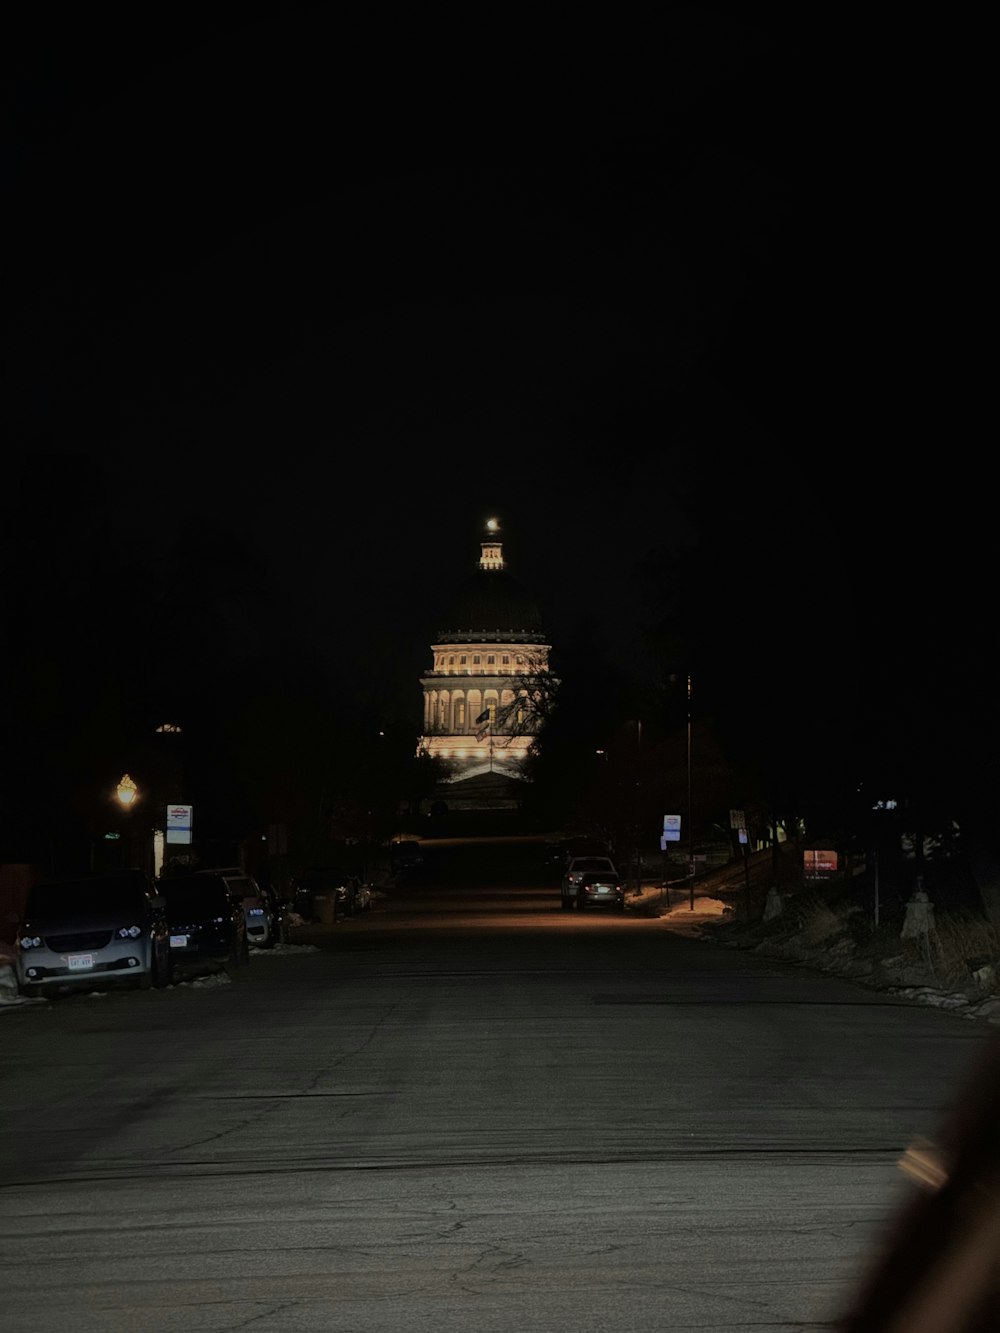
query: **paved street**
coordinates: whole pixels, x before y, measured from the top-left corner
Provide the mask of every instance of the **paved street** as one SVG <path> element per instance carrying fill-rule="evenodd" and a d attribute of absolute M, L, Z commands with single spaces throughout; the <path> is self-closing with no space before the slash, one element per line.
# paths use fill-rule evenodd
<path fill-rule="evenodd" d="M 79 1333 L 352 1330 L 707 1330 L 821 1329 L 828 1322 L 906 1186 L 896 1162 L 914 1135 L 930 1132 L 986 1036 L 983 1026 L 779 962 L 708 945 L 654 917 L 559 911 L 558 886 L 539 877 L 531 844 L 455 845 L 435 847 L 421 876 L 383 892 L 371 914 L 301 934 L 290 950 L 258 955 L 234 979 L 158 992 L 82 996 L 21 1007 L 3 1017 L 4 1060 L 0 1077 L 0 1299 L 9 1328 L 36 1333 L 71 1324 Z"/>

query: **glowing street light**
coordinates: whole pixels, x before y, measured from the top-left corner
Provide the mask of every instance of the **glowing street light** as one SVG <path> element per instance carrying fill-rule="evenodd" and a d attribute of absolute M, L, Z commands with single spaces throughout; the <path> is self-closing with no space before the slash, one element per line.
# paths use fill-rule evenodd
<path fill-rule="evenodd" d="M 134 803 L 138 795 L 138 788 L 133 779 L 126 773 L 122 777 L 117 785 L 116 792 L 117 799 L 124 808 L 130 808 Z"/>

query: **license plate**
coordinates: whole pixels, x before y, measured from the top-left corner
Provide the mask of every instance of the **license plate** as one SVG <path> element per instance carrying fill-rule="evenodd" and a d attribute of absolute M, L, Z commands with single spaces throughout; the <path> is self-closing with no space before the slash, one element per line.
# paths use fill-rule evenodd
<path fill-rule="evenodd" d="M 189 937 L 186 935 L 172 935 L 170 938 L 170 948 L 187 948 Z"/>
<path fill-rule="evenodd" d="M 604 886 L 598 886 L 597 890 L 598 894 L 606 894 L 611 891 L 608 887 Z"/>
<path fill-rule="evenodd" d="M 67 964 L 70 971 L 86 970 L 94 968 L 94 959 L 92 954 L 88 953 L 86 954 L 71 954 L 67 956 Z"/>

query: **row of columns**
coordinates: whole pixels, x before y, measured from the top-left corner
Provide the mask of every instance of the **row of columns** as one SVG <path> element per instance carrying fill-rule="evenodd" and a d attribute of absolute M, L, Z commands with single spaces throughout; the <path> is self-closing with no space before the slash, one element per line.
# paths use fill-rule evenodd
<path fill-rule="evenodd" d="M 455 735 L 472 734 L 476 729 L 476 719 L 485 710 L 489 710 L 491 723 L 495 720 L 498 707 L 508 707 L 515 699 L 514 690 L 463 691 L 431 690 L 424 693 L 424 732 Z"/>

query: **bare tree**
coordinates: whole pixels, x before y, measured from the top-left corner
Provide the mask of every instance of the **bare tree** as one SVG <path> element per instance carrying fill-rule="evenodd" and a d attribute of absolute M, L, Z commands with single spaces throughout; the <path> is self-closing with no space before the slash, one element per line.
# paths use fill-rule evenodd
<path fill-rule="evenodd" d="M 508 736 L 537 736 L 551 719 L 555 709 L 560 680 L 549 670 L 546 653 L 530 650 L 524 656 L 524 667 L 511 676 L 509 688 L 512 697 L 498 706 L 494 721 L 494 732 Z"/>

